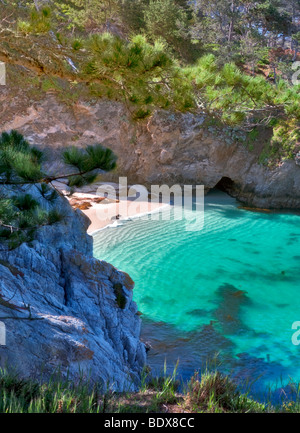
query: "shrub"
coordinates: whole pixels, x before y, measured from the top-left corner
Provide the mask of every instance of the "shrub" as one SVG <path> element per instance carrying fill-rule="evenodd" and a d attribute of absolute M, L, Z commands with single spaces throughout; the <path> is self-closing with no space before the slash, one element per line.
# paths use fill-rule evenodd
<path fill-rule="evenodd" d="M 188 401 L 193 408 L 209 408 L 213 410 L 218 409 L 226 411 L 234 409 L 235 405 L 235 401 L 238 396 L 236 385 L 226 376 L 217 371 L 215 372 L 206 372 L 199 378 L 198 372 L 193 376 L 189 384 Z"/>
<path fill-rule="evenodd" d="M 124 309 L 127 301 L 125 296 L 123 292 L 123 287 L 121 283 L 115 283 L 113 286 L 114 292 L 116 297 L 116 301 L 119 307 L 119 308 Z"/>

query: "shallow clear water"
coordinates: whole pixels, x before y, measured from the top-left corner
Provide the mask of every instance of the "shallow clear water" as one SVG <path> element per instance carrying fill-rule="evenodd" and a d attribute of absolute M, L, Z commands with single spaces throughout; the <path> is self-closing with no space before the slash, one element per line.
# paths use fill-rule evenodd
<path fill-rule="evenodd" d="M 134 299 L 143 315 L 142 338 L 152 345 L 147 361 L 154 370 L 161 371 L 165 358 L 170 369 L 179 358 L 179 373 L 184 379 L 190 377 L 194 371 L 216 362 L 220 369 L 230 373 L 242 384 L 255 381 L 252 385 L 252 394 L 261 396 L 268 385 L 274 390 L 284 385 L 291 377 L 300 382 L 300 346 L 294 346 L 291 341 L 293 332 L 291 328 L 293 322 L 300 320 L 299 266 L 300 260 L 300 216 L 295 214 L 264 213 L 250 212 L 239 208 L 235 200 L 218 191 L 213 191 L 205 197 L 205 213 L 203 230 L 197 232 L 186 231 L 184 221 L 158 221 L 137 219 L 124 222 L 121 226 L 105 228 L 94 235 L 94 248 L 96 257 L 111 263 L 121 270 L 128 272 L 135 282 Z M 218 352 L 217 361 L 212 360 Z"/>

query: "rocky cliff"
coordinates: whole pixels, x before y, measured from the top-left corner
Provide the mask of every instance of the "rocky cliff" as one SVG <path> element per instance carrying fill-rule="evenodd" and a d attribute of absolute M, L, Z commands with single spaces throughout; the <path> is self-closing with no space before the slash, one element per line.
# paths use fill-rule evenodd
<path fill-rule="evenodd" d="M 54 91 L 49 91 L 38 101 L 33 99 L 28 93 L 13 91 L 7 86 L 0 89 L 2 102 L 0 122 L 0 130 L 18 129 L 33 144 L 41 147 L 49 154 L 48 169 L 59 172 L 62 167 L 58 166 L 56 157 L 66 145 L 83 146 L 100 142 L 109 147 L 118 155 L 118 170 L 113 174 L 107 175 L 103 180 L 117 181 L 119 175 L 127 176 L 130 183 L 140 183 L 145 185 L 166 183 L 170 185 L 175 183 L 188 184 L 204 184 L 207 190 L 217 185 L 247 204 L 258 207 L 279 208 L 300 208 L 300 167 L 295 160 L 286 160 L 271 168 L 261 163 L 261 155 L 270 137 L 270 131 L 262 131 L 256 139 L 250 142 L 245 132 L 216 126 L 203 115 L 173 113 L 165 111 L 158 111 L 149 119 L 137 122 L 132 121 L 123 104 L 102 100 L 75 103 L 70 106 L 59 101 Z"/>
<path fill-rule="evenodd" d="M 55 205 L 64 216 L 64 221 L 39 229 L 33 242 L 23 244 L 14 250 L 8 251 L 0 243 L 0 321 L 4 323 L 6 328 L 6 345 L 0 345 L 0 367 L 13 367 L 24 377 L 38 378 L 42 377 L 46 379 L 57 370 L 74 380 L 82 375 L 105 385 L 109 382 L 115 389 L 133 389 L 139 382 L 140 374 L 145 362 L 145 347 L 139 340 L 140 332 L 140 320 L 136 305 L 132 300 L 132 291 L 134 284 L 130 277 L 107 263 L 93 258 L 92 238 L 85 233 L 90 221 L 78 210 L 73 212 L 66 199 L 58 196 Z M 33 186 L 25 186 L 23 190 L 37 197 L 37 188 Z M 49 206 L 46 200 L 42 203 L 45 208 Z M 122 296 L 122 305 L 117 299 Z"/>

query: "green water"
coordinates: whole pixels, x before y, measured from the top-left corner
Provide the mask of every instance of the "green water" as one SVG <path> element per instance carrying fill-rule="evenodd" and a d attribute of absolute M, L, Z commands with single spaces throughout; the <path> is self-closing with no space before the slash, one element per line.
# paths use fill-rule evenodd
<path fill-rule="evenodd" d="M 300 216 L 295 214 L 259 213 L 239 209 L 235 200 L 218 191 L 212 191 L 205 199 L 204 228 L 200 231 L 186 231 L 184 221 L 159 221 L 135 219 L 100 231 L 94 237 L 95 256 L 113 264 L 118 268 L 129 273 L 135 282 L 134 299 L 143 315 L 142 337 L 152 345 L 148 359 L 149 364 L 155 369 L 161 368 L 165 358 L 171 367 L 179 358 L 180 373 L 184 378 L 190 376 L 195 369 L 201 368 L 218 353 L 218 362 L 222 363 L 220 367 L 242 381 L 256 379 L 254 388 L 260 391 L 271 384 L 275 388 L 287 382 L 290 376 L 300 381 L 300 346 L 292 345 L 292 323 L 300 320 L 299 266 L 300 260 Z"/>

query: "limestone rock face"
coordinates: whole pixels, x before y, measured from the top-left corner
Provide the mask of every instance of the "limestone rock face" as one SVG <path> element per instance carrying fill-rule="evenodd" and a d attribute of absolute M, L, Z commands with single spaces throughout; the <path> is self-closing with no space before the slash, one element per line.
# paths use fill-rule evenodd
<path fill-rule="evenodd" d="M 205 186 L 206 191 L 224 180 L 228 192 L 245 203 L 257 207 L 296 209 L 300 207 L 300 174 L 299 155 L 293 160 L 282 161 L 280 165 L 271 168 L 262 164 L 261 157 L 270 137 L 270 130 L 262 131 L 254 141 L 249 143 L 245 132 L 217 126 L 202 114 L 174 113 L 162 110 L 155 112 L 150 118 L 137 122 L 131 121 L 128 113 L 123 105 L 112 101 L 100 100 L 91 104 L 78 102 L 71 107 L 64 105 L 51 94 L 47 94 L 43 101 L 36 102 L 15 96 L 10 100 L 9 88 L 1 90 L 4 101 L 3 115 L 0 120 L 0 128 L 4 130 L 17 129 L 34 145 L 46 151 L 48 161 L 45 169 L 50 172 L 65 173 L 66 168 L 60 165 L 58 157 L 66 146 L 74 145 L 80 147 L 99 142 L 112 149 L 118 156 L 118 170 L 102 177 L 106 181 L 118 182 L 119 176 L 127 176 L 129 184 L 139 183 L 148 187 L 152 184 L 196 184 Z"/>
<path fill-rule="evenodd" d="M 6 325 L 6 345 L 0 345 L 0 367 L 13 367 L 24 377 L 47 378 L 56 371 L 60 370 L 63 375 L 68 374 L 71 380 L 83 375 L 101 383 L 110 385 L 119 390 L 134 388 L 138 385 L 141 371 L 145 363 L 145 347 L 140 341 L 140 321 L 136 305 L 132 300 L 132 291 L 134 284 L 130 277 L 107 263 L 93 258 L 92 239 L 85 233 L 90 221 L 79 211 L 73 211 L 65 198 L 58 197 L 56 205 L 65 216 L 63 222 L 41 228 L 37 234 L 37 239 L 30 244 L 25 243 L 13 250 L 7 252 L 2 245 L 0 253 L 0 321 Z M 121 289 L 126 302 L 123 309 L 118 306 L 114 289 L 116 283 Z M 24 188 L 34 195 L 35 186 Z"/>

